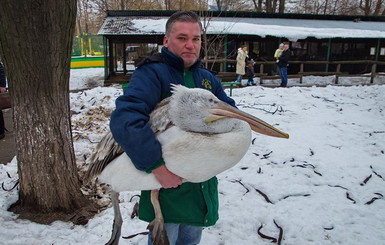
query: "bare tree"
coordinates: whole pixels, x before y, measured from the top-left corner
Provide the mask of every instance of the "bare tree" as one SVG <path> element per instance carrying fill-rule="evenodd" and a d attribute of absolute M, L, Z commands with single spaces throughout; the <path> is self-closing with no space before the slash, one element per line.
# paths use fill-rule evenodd
<path fill-rule="evenodd" d="M 57 1 L 53 0 L 21 0 L 17 1 L 9 0 L 4 0 L 0 9 L 0 52 L 6 67 L 13 107 L 13 117 L 15 132 L 20 189 L 18 202 L 11 208 L 23 217 L 42 222 L 50 222 L 56 219 L 68 219 L 68 214 L 76 213 L 89 203 L 83 195 L 80 189 L 81 185 L 78 175 L 75 159 L 71 133 L 69 94 L 70 55 L 76 15 L 76 0 Z"/>
<path fill-rule="evenodd" d="M 370 14 L 371 4 L 372 6 L 372 1 L 370 0 L 360 0 L 360 5 L 359 5 L 362 10 L 363 10 L 364 14 L 364 15 L 368 15 Z"/>
<path fill-rule="evenodd" d="M 261 12 L 262 10 L 262 0 L 258 0 L 258 3 L 257 0 L 252 0 L 254 7 L 254 8 L 257 12 Z"/>
<path fill-rule="evenodd" d="M 266 1 L 260 0 L 252 0 L 252 5 L 254 6 L 254 10 L 258 11 L 259 12 L 265 11 L 271 13 L 279 12 L 280 13 L 284 13 L 285 11 L 285 0 L 264 0 Z"/>
<path fill-rule="evenodd" d="M 279 0 L 279 13 L 284 13 L 285 11 L 285 0 Z"/>
<path fill-rule="evenodd" d="M 383 0 L 377 0 L 376 6 L 374 11 L 373 14 L 374 16 L 378 16 L 380 13 L 381 9 L 383 5 Z"/>
<path fill-rule="evenodd" d="M 223 56 L 223 49 L 225 36 L 229 29 L 231 29 L 236 22 L 230 22 L 225 26 L 223 26 L 223 29 L 218 31 L 217 35 L 211 35 L 209 36 L 207 32 L 209 27 L 212 23 L 213 15 L 211 12 L 205 11 L 200 11 L 199 14 L 201 18 L 203 30 L 202 31 L 204 59 L 205 68 L 207 68 L 212 70 L 215 64 L 215 60 L 219 58 L 228 58 Z M 208 60 L 210 59 L 214 60 L 211 65 L 209 68 Z"/>

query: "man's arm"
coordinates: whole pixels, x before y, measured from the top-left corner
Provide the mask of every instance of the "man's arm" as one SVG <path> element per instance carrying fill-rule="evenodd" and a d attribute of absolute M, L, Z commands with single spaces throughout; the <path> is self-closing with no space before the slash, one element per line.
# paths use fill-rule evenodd
<path fill-rule="evenodd" d="M 162 92 L 161 83 L 153 70 L 146 66 L 134 73 L 129 86 L 124 95 L 120 96 L 116 102 L 116 108 L 111 117 L 110 128 L 115 140 L 120 144 L 132 161 L 135 166 L 140 170 L 153 173 L 163 188 L 173 188 L 178 186 L 183 183 L 180 177 L 170 172 L 166 167 L 163 160 L 161 146 L 149 124 L 149 115 L 161 98 Z"/>
<path fill-rule="evenodd" d="M 162 165 L 162 155 L 161 146 L 151 128 L 149 122 L 149 115 L 161 98 L 161 86 L 154 71 L 145 66 L 136 71 L 133 75 L 129 86 L 125 91 L 124 95 L 120 96 L 116 101 L 116 108 L 111 115 L 110 128 L 113 135 L 118 144 L 123 148 L 134 164 L 140 170 L 147 171 L 156 165 Z"/>

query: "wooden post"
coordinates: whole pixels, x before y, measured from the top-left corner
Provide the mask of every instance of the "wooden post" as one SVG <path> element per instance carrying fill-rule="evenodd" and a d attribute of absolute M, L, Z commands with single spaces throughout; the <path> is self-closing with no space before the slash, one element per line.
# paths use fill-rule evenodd
<path fill-rule="evenodd" d="M 107 64 L 109 63 L 108 60 L 109 55 L 108 54 L 108 49 L 109 51 L 108 44 L 108 40 L 105 35 L 104 37 L 103 35 L 103 46 L 104 62 L 104 80 L 108 80 L 107 79 L 109 75 L 109 70 Z"/>
<path fill-rule="evenodd" d="M 375 79 L 376 73 L 377 63 L 373 63 L 372 65 L 371 72 L 371 78 L 370 83 L 373 83 L 374 81 L 374 77 Z"/>
<path fill-rule="evenodd" d="M 228 44 L 228 36 L 226 35 L 224 39 L 224 59 L 227 60 Z M 226 72 L 227 72 L 227 61 L 226 61 L 222 64 L 224 65 L 220 67 L 222 68 L 223 66 L 223 71 Z"/>
<path fill-rule="evenodd" d="M 331 49 L 332 41 L 330 37 L 329 39 L 327 53 L 327 57 L 326 70 L 324 71 L 328 72 L 329 71 L 329 67 L 330 57 Z"/>
<path fill-rule="evenodd" d="M 126 43 L 124 40 L 123 45 L 123 74 L 125 75 L 127 72 L 127 56 L 126 47 Z"/>
<path fill-rule="evenodd" d="M 375 63 L 372 64 L 371 75 L 371 79 L 370 83 L 373 83 L 374 81 L 374 77 L 375 79 L 376 73 L 377 63 L 376 63 L 378 60 L 380 52 L 380 39 L 378 39 L 377 43 L 376 54 L 375 59 Z"/>

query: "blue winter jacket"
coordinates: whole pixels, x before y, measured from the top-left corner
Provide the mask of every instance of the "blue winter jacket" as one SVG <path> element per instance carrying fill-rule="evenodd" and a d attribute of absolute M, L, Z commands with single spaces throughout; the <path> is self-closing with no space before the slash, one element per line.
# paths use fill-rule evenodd
<path fill-rule="evenodd" d="M 171 95 L 170 84 L 180 84 L 184 85 L 184 67 L 183 60 L 163 47 L 161 52 L 163 58 L 163 62 L 154 62 L 149 59 L 145 60 L 144 65 L 140 66 L 133 74 L 128 87 L 125 91 L 123 95 L 116 100 L 116 110 L 111 114 L 110 129 L 115 139 L 125 151 L 135 165 L 137 169 L 150 172 L 153 169 L 163 163 L 161 146 L 153 132 L 149 124 L 149 115 L 158 103 L 163 99 Z M 190 69 L 193 73 L 194 80 L 196 88 L 204 88 L 209 90 L 221 100 L 233 106 L 236 105 L 234 101 L 226 95 L 219 80 L 208 70 L 201 68 L 201 62 L 197 61 Z"/>

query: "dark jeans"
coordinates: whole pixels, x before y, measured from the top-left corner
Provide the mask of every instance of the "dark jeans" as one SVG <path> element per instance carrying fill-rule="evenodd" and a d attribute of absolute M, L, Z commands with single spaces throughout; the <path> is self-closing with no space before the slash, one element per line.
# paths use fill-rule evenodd
<path fill-rule="evenodd" d="M 282 87 L 286 87 L 288 82 L 287 71 L 287 67 L 279 67 L 280 76 L 281 78 L 281 82 L 280 86 Z"/>
<path fill-rule="evenodd" d="M 180 224 L 165 223 L 165 227 L 169 240 L 169 244 L 172 245 L 196 245 L 200 243 L 202 232 L 202 227 L 193 226 Z M 151 231 L 149 234 L 148 245 L 154 245 L 151 241 Z"/>
<path fill-rule="evenodd" d="M 248 77 L 248 80 L 247 85 L 256 85 L 256 84 L 253 79 L 254 77 L 254 75 L 252 75 Z"/>

